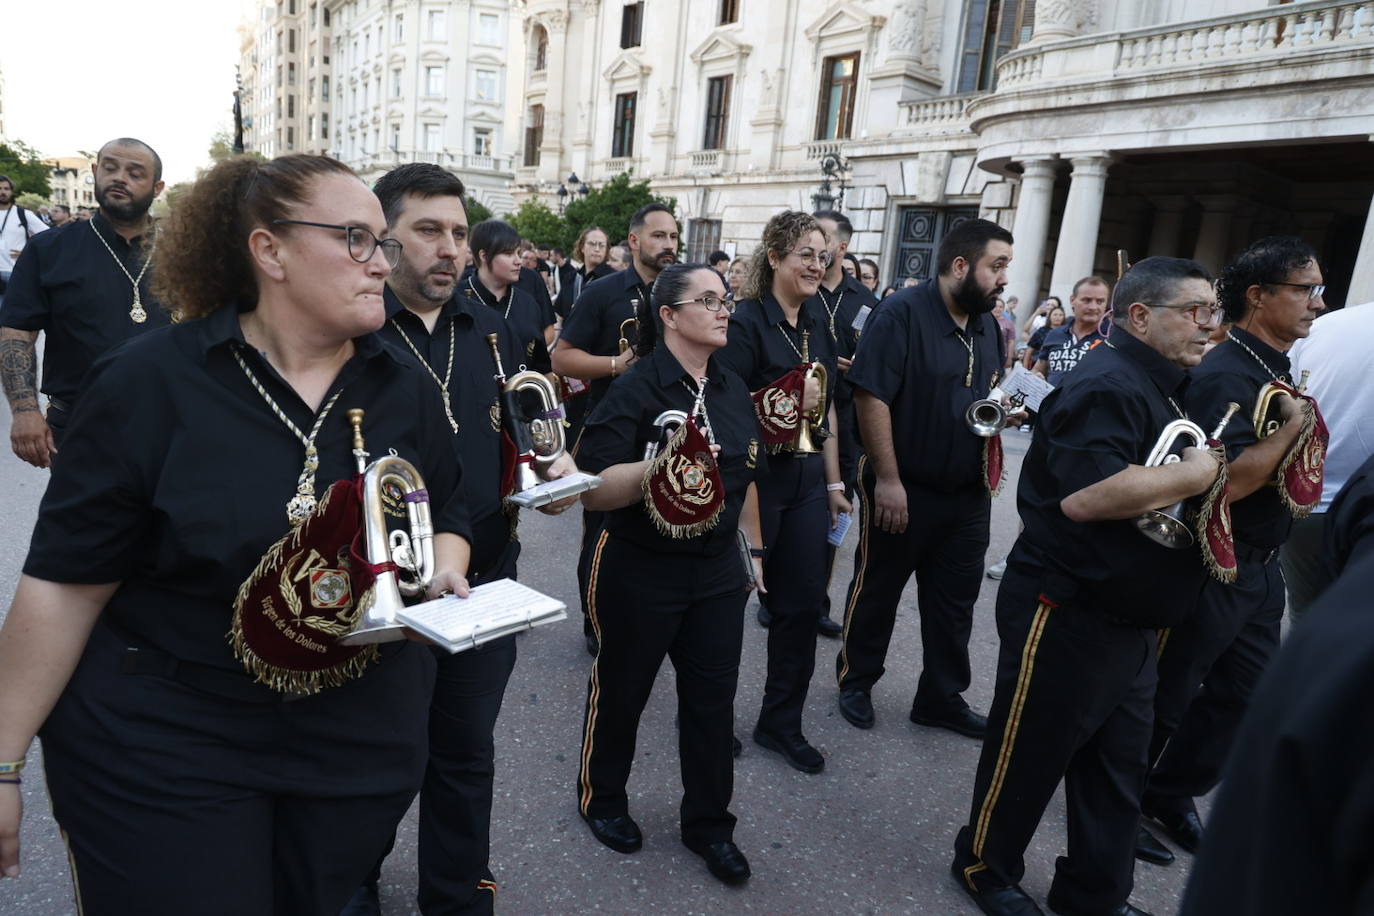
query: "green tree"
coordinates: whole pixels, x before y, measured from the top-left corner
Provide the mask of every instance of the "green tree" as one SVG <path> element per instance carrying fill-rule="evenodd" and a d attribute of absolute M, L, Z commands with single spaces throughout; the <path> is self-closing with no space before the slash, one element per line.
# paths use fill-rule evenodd
<path fill-rule="evenodd" d="M 229 129 L 221 127 L 212 135 L 208 149 L 208 154 L 213 163 L 217 163 L 233 156 L 233 138 Z M 254 151 L 248 151 L 244 154 L 262 161 L 268 161 L 261 153 Z"/>
<path fill-rule="evenodd" d="M 29 193 L 45 198 L 51 195 L 51 186 L 49 182 L 51 167 L 42 163 L 39 153 L 35 149 L 21 141 L 15 140 L 8 143 L 0 143 L 0 174 L 5 174 L 12 180 L 16 194 Z"/>
<path fill-rule="evenodd" d="M 506 219 L 523 238 L 538 244 L 567 245 L 568 224 L 545 204 L 534 198 L 529 198 L 521 203 L 514 214 L 507 215 Z"/>
<path fill-rule="evenodd" d="M 40 195 L 31 192 L 27 192 L 17 196 L 15 199 L 16 204 L 25 209 L 31 211 L 36 211 L 41 207 L 46 207 L 51 205 L 50 200 Z"/>
<path fill-rule="evenodd" d="M 492 211 L 479 201 L 468 195 L 464 201 L 469 226 L 474 226 L 478 223 L 494 217 Z"/>
<path fill-rule="evenodd" d="M 599 226 L 606 232 L 612 245 L 628 237 L 630 219 L 640 207 L 652 202 L 661 202 L 676 212 L 676 198 L 656 196 L 650 189 L 648 180 L 633 183 L 629 173 L 622 173 L 600 188 L 592 191 L 584 198 L 568 203 L 564 217 L 571 234 L 564 238 L 564 246 L 570 251 L 577 234 L 586 226 Z"/>

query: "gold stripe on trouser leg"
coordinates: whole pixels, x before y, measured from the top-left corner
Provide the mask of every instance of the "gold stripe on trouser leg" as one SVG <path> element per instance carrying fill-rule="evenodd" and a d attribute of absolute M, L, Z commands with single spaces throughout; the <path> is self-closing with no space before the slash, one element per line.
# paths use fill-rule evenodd
<path fill-rule="evenodd" d="M 598 643 L 598 653 L 592 664 L 587 704 L 587 712 L 581 761 L 581 789 L 580 810 L 583 815 L 587 814 L 592 792 L 588 773 L 600 692 L 599 669 L 600 647 L 602 636 L 596 605 L 596 593 L 602 554 L 609 533 L 603 530 L 597 540 L 588 576 L 587 613 Z"/>
<path fill-rule="evenodd" d="M 1156 657 L 1157 661 L 1161 658 L 1173 628 L 1163 628 L 1157 632 L 1158 641 L 1157 644 Z"/>
<path fill-rule="evenodd" d="M 837 684 L 841 685 L 849 669 L 847 649 L 849 630 L 854 608 L 861 593 L 869 558 L 869 549 L 868 542 L 870 526 L 872 522 L 872 506 L 867 503 L 863 483 L 867 455 L 862 455 L 856 468 L 856 495 L 860 504 L 860 510 L 864 523 L 861 530 L 860 540 L 856 553 L 856 565 L 853 593 L 849 598 L 845 611 L 840 653 L 841 661 L 841 669 L 837 678 Z"/>
<path fill-rule="evenodd" d="M 996 765 L 981 807 L 975 827 L 972 849 L 974 856 L 981 860 L 990 820 L 1003 786 L 1021 721 L 1034 667 L 1036 655 L 1052 606 L 1041 600 L 1034 616 L 1023 647 L 1019 674 L 1001 741 Z M 981 869 L 981 862 L 965 869 L 965 877 L 972 889 L 972 875 Z"/>
<path fill-rule="evenodd" d="M 478 891 L 484 890 L 490 892 L 495 899 L 497 892 L 497 886 L 495 882 L 487 879 L 479 880 Z"/>
<path fill-rule="evenodd" d="M 73 893 L 77 916 L 83 916 L 84 908 L 79 884 L 77 868 L 74 855 L 72 851 L 68 834 L 56 817 L 53 807 L 51 795 L 49 794 L 48 799 L 50 816 L 58 824 L 60 836 L 62 840 L 68 861 L 71 876 Z M 46 761 L 43 762 L 45 782 L 47 782 Z"/>

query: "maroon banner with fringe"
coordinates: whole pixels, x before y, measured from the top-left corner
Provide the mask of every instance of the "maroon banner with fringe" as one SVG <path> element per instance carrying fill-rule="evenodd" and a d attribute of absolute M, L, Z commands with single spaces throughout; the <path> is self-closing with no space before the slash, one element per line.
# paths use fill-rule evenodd
<path fill-rule="evenodd" d="M 793 444 L 796 436 L 798 423 L 802 421 L 802 407 L 805 388 L 805 367 L 798 367 L 753 394 L 755 408 L 765 445 L 774 447 Z"/>
<path fill-rule="evenodd" d="M 723 481 L 709 444 L 692 419 L 682 425 L 651 463 L 645 474 L 642 486 L 646 510 L 659 532 L 676 539 L 691 537 L 709 531 L 717 525 L 725 500 Z"/>

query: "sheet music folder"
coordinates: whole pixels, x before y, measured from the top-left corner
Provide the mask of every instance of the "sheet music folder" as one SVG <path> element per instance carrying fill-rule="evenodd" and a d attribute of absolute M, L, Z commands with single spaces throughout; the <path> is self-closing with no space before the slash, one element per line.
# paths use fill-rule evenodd
<path fill-rule="evenodd" d="M 425 636 L 452 653 L 474 648 L 492 640 L 547 624 L 566 619 L 566 604 L 510 579 L 502 579 L 475 587 L 466 599 L 446 596 L 407 607 L 397 614 L 397 620 Z"/>

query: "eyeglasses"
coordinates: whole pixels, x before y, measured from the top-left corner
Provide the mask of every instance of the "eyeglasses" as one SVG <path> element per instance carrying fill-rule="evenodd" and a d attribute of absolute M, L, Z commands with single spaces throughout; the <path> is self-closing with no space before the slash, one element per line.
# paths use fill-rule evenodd
<path fill-rule="evenodd" d="M 352 259 L 360 263 L 368 263 L 380 247 L 387 264 L 393 269 L 399 264 L 403 247 L 401 242 L 396 239 L 379 240 L 371 231 L 363 227 L 340 225 L 288 219 L 278 219 L 273 221 L 273 225 L 298 225 L 342 231 L 346 234 L 349 253 Z"/>
<path fill-rule="evenodd" d="M 607 247 L 607 243 L 599 241 L 587 241 L 583 243 L 583 248 L 599 249 L 603 249 Z"/>
<path fill-rule="evenodd" d="M 790 252 L 797 255 L 803 265 L 808 266 L 812 266 L 818 264 L 823 268 L 828 269 L 833 261 L 833 256 L 829 250 L 811 251 L 807 253 L 803 253 L 804 249 L 797 249 Z"/>
<path fill-rule="evenodd" d="M 1188 303 L 1152 306 L 1159 308 L 1177 309 L 1187 312 L 1195 324 L 1201 327 L 1207 327 L 1220 320 L 1224 313 L 1223 306 L 1199 302 L 1192 302 Z"/>
<path fill-rule="evenodd" d="M 1309 301 L 1316 299 L 1322 296 L 1326 288 L 1325 284 L 1304 284 L 1292 283 L 1284 281 L 1270 281 L 1269 285 L 1282 285 L 1302 289 L 1306 289 L 1308 293 L 1307 297 Z"/>
<path fill-rule="evenodd" d="M 694 303 L 701 303 L 708 311 L 717 312 L 724 309 L 727 314 L 733 314 L 737 305 L 729 294 L 723 297 L 711 293 L 706 295 L 673 303 L 673 305 L 682 305 Z"/>

